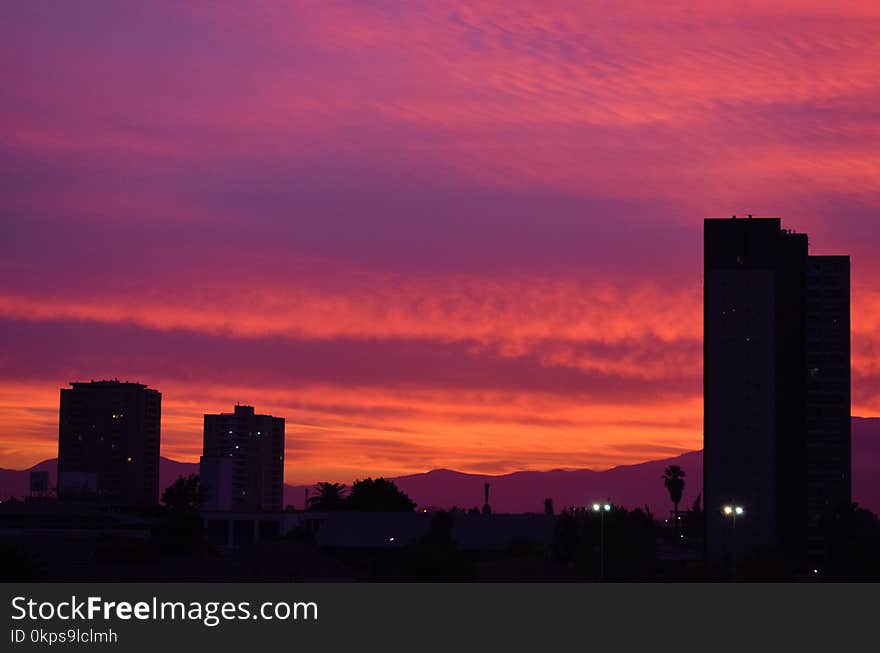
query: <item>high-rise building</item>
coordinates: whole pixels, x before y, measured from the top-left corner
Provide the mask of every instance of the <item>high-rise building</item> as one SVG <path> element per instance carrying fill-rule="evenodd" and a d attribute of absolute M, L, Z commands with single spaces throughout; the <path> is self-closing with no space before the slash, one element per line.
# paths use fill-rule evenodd
<path fill-rule="evenodd" d="M 734 556 L 776 558 L 797 564 L 805 561 L 808 552 L 818 550 L 818 514 L 849 498 L 850 353 L 849 348 L 849 257 L 809 257 L 807 236 L 782 228 L 779 218 L 706 219 L 705 224 L 704 330 L 704 488 L 707 556 L 716 561 Z"/>
<path fill-rule="evenodd" d="M 71 388 L 60 389 L 58 476 L 58 498 L 94 497 L 106 504 L 124 506 L 151 506 L 158 502 L 160 438 L 161 393 L 142 384 L 108 380 L 70 383 Z"/>
<path fill-rule="evenodd" d="M 204 508 L 212 510 L 257 511 L 278 511 L 283 509 L 284 437 L 285 423 L 284 418 L 256 414 L 252 406 L 236 405 L 233 413 L 204 414 L 204 443 L 200 471 L 206 496 Z"/>
<path fill-rule="evenodd" d="M 821 520 L 828 510 L 838 505 L 851 502 L 851 461 L 850 272 L 850 262 L 848 256 L 810 256 L 807 274 L 807 431 L 809 538 L 807 551 L 811 559 L 820 560 L 825 556 L 825 544 L 821 531 Z"/>

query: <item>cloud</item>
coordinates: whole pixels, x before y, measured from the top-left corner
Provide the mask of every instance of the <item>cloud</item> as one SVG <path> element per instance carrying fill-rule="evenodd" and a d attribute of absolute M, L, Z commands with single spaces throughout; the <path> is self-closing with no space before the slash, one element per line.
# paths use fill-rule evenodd
<path fill-rule="evenodd" d="M 544 465 L 607 465 L 700 444 L 701 220 L 705 215 L 782 215 L 787 226 L 810 233 L 813 252 L 853 254 L 854 409 L 867 415 L 877 410 L 880 231 L 873 227 L 879 206 L 880 11 L 875 3 L 784 1 L 703 3 L 453 2 L 213 3 L 209 5 L 29 2 L 9 9 L 0 30 L 0 56 L 17 64 L 0 70 L 0 313 L 0 383 L 11 393 L 0 409 L 1 461 L 52 454 L 59 384 L 93 375 L 138 376 L 166 391 L 165 430 L 168 452 L 191 459 L 198 454 L 200 415 L 244 397 L 294 419 L 289 473 L 310 481 L 372 467 L 388 474 L 448 466 L 499 472 Z"/>

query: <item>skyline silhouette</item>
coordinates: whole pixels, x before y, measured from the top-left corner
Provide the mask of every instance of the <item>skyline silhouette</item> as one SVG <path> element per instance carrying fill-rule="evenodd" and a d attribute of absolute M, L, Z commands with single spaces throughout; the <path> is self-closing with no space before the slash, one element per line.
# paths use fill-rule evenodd
<path fill-rule="evenodd" d="M 537 512 L 548 494 L 556 498 L 555 506 L 576 505 L 585 493 L 591 496 L 611 493 L 623 506 L 636 507 L 647 503 L 655 515 L 666 515 L 668 500 L 667 491 L 656 483 L 656 467 L 665 467 L 671 464 L 683 465 L 688 474 L 688 484 L 681 504 L 689 507 L 702 487 L 702 455 L 699 450 L 678 456 L 601 471 L 582 469 L 563 471 L 543 471 L 515 472 L 500 476 L 473 475 L 453 470 L 439 469 L 407 476 L 390 478 L 398 483 L 423 506 L 444 507 L 472 505 L 475 496 L 482 497 L 483 482 L 501 483 L 494 502 L 502 512 Z M 876 482 L 880 469 L 880 418 L 853 417 L 853 501 L 880 515 L 880 489 Z M 16 470 L 0 468 L 0 498 L 10 496 L 25 497 L 29 493 L 29 469 L 48 470 L 51 490 L 57 477 L 57 459 L 52 457 L 31 468 Z M 199 463 L 176 461 L 163 456 L 160 460 L 160 492 L 179 477 L 199 472 Z M 301 508 L 305 490 L 313 491 L 313 483 L 301 483 L 295 478 L 284 480 L 284 504 Z M 623 472 L 651 468 L 635 477 L 628 475 L 609 483 L 601 478 L 608 473 Z M 353 477 L 332 481 L 351 484 Z"/>
<path fill-rule="evenodd" d="M 597 485 L 582 473 L 567 473 L 566 483 L 577 492 L 570 503 L 558 494 L 561 471 L 540 473 L 542 500 L 516 515 L 493 509 L 490 489 L 506 479 L 484 477 L 482 506 L 434 505 L 413 499 L 403 486 L 364 467 L 351 485 L 320 481 L 300 507 L 284 503 L 285 417 L 256 413 L 254 406 L 235 403 L 234 412 L 204 414 L 202 454 L 199 473 L 181 474 L 159 493 L 161 392 L 142 384 L 109 380 L 74 382 L 60 391 L 57 502 L 47 495 L 46 470 L 30 473 L 31 495 L 25 502 L 3 502 L 4 523 L 20 525 L 12 540 L 16 558 L 25 554 L 26 542 L 58 524 L 98 521 L 104 525 L 82 529 L 98 548 L 106 537 L 121 537 L 140 554 L 123 555 L 125 574 L 142 573 L 136 556 L 150 556 L 162 568 L 170 555 L 200 560 L 245 550 L 252 557 L 262 546 L 288 539 L 367 569 L 368 580 L 477 580 L 489 561 L 520 564 L 526 558 L 543 568 L 528 573 L 531 580 L 546 579 L 553 565 L 562 563 L 570 580 L 764 580 L 873 578 L 880 523 L 875 514 L 853 502 L 849 256 L 810 256 L 807 235 L 782 227 L 779 218 L 706 218 L 705 223 L 704 375 L 705 449 L 701 453 L 702 477 L 687 473 L 684 455 L 654 470 L 673 506 L 666 520 L 648 506 L 643 485 L 612 482 L 624 469 L 608 470 Z M 448 487 L 467 484 L 473 493 L 474 477 L 447 474 Z M 689 510 L 680 508 L 688 482 L 698 492 Z M 108 557 L 96 551 L 91 573 L 101 574 Z M 134 519 L 128 532 L 111 534 L 120 518 Z M 61 552 L 60 540 L 43 549 L 51 556 Z M 606 517 L 610 540 L 606 557 Z"/>
<path fill-rule="evenodd" d="M 0 26 L 0 89 L 0 576 L 21 580 L 334 581 L 880 581 L 880 202 L 880 3 L 761 0 L 745 2 L 466 2 L 198 3 L 34 0 L 9 7 Z"/>

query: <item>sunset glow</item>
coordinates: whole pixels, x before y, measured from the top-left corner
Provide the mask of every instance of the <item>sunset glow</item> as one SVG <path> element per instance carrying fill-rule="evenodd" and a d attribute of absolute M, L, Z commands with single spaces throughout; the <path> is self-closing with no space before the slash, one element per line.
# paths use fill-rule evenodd
<path fill-rule="evenodd" d="M 873 2 L 597 2 L 454 2 L 142 3 L 135 12 L 112 1 L 74 4 L 32 1 L 7 7 L 0 35 L 0 154 L 0 467 L 20 469 L 57 454 L 59 389 L 71 381 L 118 377 L 147 384 L 163 393 L 162 456 L 198 461 L 204 413 L 227 411 L 238 401 L 287 419 L 286 482 L 340 481 L 448 468 L 469 472 L 611 466 L 661 458 L 701 447 L 702 221 L 705 216 L 771 215 L 810 235 L 811 253 L 852 255 L 853 415 L 880 415 L 880 27 L 880 4 Z"/>

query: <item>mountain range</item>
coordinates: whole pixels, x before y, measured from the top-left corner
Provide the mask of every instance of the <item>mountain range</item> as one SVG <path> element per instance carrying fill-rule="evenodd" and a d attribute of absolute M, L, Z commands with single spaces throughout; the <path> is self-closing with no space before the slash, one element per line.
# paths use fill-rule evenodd
<path fill-rule="evenodd" d="M 454 506 L 468 508 L 483 505 L 484 483 L 490 483 L 490 503 L 495 512 L 542 512 L 545 498 L 552 498 L 556 510 L 573 505 L 582 505 L 610 499 L 613 503 L 628 507 L 647 507 L 657 516 L 665 516 L 672 507 L 661 479 L 665 467 L 676 463 L 686 471 L 686 484 L 681 504 L 682 509 L 690 506 L 702 488 L 702 451 L 693 451 L 671 458 L 615 467 L 604 471 L 586 469 L 538 471 L 522 471 L 496 476 L 466 473 L 443 469 L 391 479 L 421 507 L 448 508 Z M 879 514 L 880 512 L 880 418 L 854 417 L 852 423 L 852 454 L 853 500 Z M 28 490 L 30 470 L 46 470 L 54 481 L 57 471 L 57 459 L 48 459 L 27 470 L 0 469 L 0 497 L 26 495 Z M 160 461 L 160 488 L 166 487 L 181 475 L 198 473 L 198 463 L 179 462 L 163 457 Z M 284 484 L 284 505 L 303 506 L 306 490 L 312 486 Z"/>

